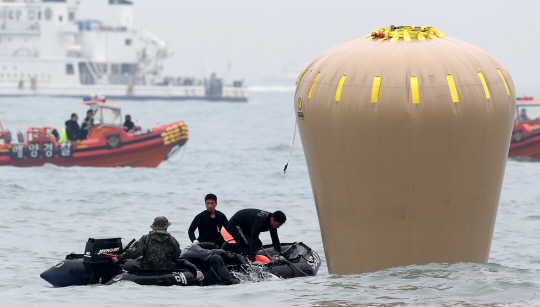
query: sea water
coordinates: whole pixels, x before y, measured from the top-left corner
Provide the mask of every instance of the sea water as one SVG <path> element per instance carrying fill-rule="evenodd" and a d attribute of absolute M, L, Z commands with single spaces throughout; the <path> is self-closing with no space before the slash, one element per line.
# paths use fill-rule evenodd
<path fill-rule="evenodd" d="M 190 128 L 190 139 L 178 154 L 156 168 L 63 168 L 50 165 L 33 168 L 0 167 L 0 306 L 309 306 L 539 306 L 540 273 L 540 163 L 508 161 L 490 256 L 488 264 L 467 263 L 416 265 L 393 268 L 366 274 L 343 276 L 328 274 L 316 211 L 301 143 L 298 135 L 287 173 L 282 172 L 288 155 L 294 127 L 293 92 L 260 92 L 251 92 L 249 103 L 224 103 L 197 101 L 143 101 L 113 100 L 144 129 L 184 119 Z M 323 261 L 318 276 L 285 280 L 272 280 L 229 286 L 193 287 L 171 287 L 141 286 L 127 281 L 107 287 L 100 285 L 53 288 L 38 275 L 72 252 L 83 253 L 87 238 L 95 236 L 121 236 L 126 243 L 147 233 L 155 216 L 165 215 L 172 224 L 169 229 L 183 247 L 189 243 L 187 230 L 194 216 L 204 210 L 204 195 L 214 192 L 218 197 L 218 209 L 229 217 L 242 208 L 258 208 L 270 211 L 283 210 L 288 216 L 287 223 L 278 230 L 282 242 L 302 241 L 319 253 Z M 87 107 L 77 105 L 77 98 L 2 98 L 0 102 L 0 119 L 6 129 L 26 131 L 29 126 L 51 126 L 61 128 L 72 112 L 77 112 L 82 121 Z M 261 235 L 262 243 L 271 243 L 267 232 Z"/>

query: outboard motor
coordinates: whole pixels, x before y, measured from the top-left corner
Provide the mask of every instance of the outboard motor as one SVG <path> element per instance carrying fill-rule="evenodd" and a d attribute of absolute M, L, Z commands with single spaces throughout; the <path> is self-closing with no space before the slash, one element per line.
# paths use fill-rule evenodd
<path fill-rule="evenodd" d="M 121 271 L 121 267 L 114 265 L 111 258 L 120 254 L 123 252 L 121 238 L 89 238 L 85 250 L 85 254 L 68 254 L 66 258 L 42 273 L 40 276 L 55 287 L 61 287 L 77 285 L 86 285 L 100 283 L 105 283 Z"/>
<path fill-rule="evenodd" d="M 25 143 L 25 141 L 23 133 L 19 130 L 18 129 L 17 134 L 18 141 L 20 144 Z"/>
<path fill-rule="evenodd" d="M 5 144 L 11 144 L 12 140 L 12 136 L 11 131 L 7 130 L 5 132 L 4 138 Z"/>
<path fill-rule="evenodd" d="M 89 270 L 93 272 L 90 282 L 91 284 L 105 282 L 118 273 L 118 267 L 113 264 L 112 257 L 120 255 L 123 251 L 121 238 L 89 238 L 85 250 L 83 261 L 83 265 Z"/>

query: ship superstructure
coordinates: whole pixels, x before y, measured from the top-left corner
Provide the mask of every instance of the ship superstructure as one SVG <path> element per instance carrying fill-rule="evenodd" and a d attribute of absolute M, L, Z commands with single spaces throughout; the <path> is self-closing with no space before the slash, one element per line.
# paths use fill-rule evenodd
<path fill-rule="evenodd" d="M 29 95 L 71 96 L 85 96 L 93 94 L 101 94 L 111 97 L 192 99 L 247 101 L 243 81 L 234 81 L 228 86 L 214 74 L 204 79 L 189 77 L 168 77 L 162 75 L 164 60 L 171 56 L 165 42 L 149 32 L 133 28 L 133 1 L 123 0 L 91 0 L 95 1 L 108 1 L 107 13 L 97 19 L 77 19 L 79 0 L 2 0 L 0 4 L 0 95 L 20 96 Z"/>

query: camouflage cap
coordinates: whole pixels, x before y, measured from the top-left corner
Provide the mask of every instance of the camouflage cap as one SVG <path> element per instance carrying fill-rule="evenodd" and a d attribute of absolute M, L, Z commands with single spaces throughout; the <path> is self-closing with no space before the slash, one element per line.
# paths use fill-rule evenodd
<path fill-rule="evenodd" d="M 155 218 L 153 223 L 150 227 L 155 230 L 164 230 L 168 228 L 171 224 L 167 219 L 167 218 L 163 216 L 160 216 Z"/>

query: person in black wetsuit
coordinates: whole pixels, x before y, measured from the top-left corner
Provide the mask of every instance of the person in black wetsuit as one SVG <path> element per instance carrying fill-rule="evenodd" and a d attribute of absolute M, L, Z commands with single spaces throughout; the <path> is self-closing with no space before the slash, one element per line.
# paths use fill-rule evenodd
<path fill-rule="evenodd" d="M 75 112 L 71 114 L 71 119 L 65 122 L 66 131 L 67 137 L 70 141 L 76 141 L 79 139 L 80 135 L 80 130 L 78 122 L 77 124 L 78 116 Z"/>
<path fill-rule="evenodd" d="M 257 209 L 243 209 L 234 214 L 228 223 L 227 228 L 228 231 L 235 240 L 239 253 L 245 255 L 252 261 L 254 261 L 256 254 L 262 245 L 262 243 L 259 238 L 259 234 L 262 232 L 270 231 L 273 247 L 281 256 L 281 247 L 278 235 L 277 230 L 286 221 L 286 217 L 284 213 L 280 211 L 277 211 L 273 213 Z"/>
<path fill-rule="evenodd" d="M 228 221 L 226 216 L 221 212 L 216 210 L 217 202 L 217 196 L 213 194 L 207 194 L 205 197 L 206 210 L 205 210 L 197 215 L 192 222 L 188 230 L 188 234 L 190 239 L 194 244 L 198 244 L 200 242 L 211 242 L 221 247 L 224 242 L 223 236 L 221 234 L 221 229 L 226 228 Z M 196 239 L 195 231 L 198 227 L 199 236 Z"/>
<path fill-rule="evenodd" d="M 213 273 L 217 279 L 227 285 L 234 284 L 238 284 L 240 281 L 231 274 L 225 264 L 225 260 L 229 263 L 238 263 L 240 259 L 233 255 L 228 253 L 221 249 L 218 249 L 218 246 L 212 243 L 203 243 L 199 244 L 193 244 L 188 246 L 182 250 L 180 257 L 195 265 L 199 268 L 206 269 Z"/>
<path fill-rule="evenodd" d="M 94 115 L 92 110 L 89 110 L 88 109 L 86 118 L 83 121 L 81 127 L 81 134 L 80 139 L 83 140 L 87 139 L 87 136 L 90 130 L 92 129 L 93 125 L 93 115 Z"/>
<path fill-rule="evenodd" d="M 126 131 L 124 132 L 128 132 L 134 129 L 134 124 L 131 120 L 131 116 L 129 114 L 125 116 L 125 121 L 123 127 L 123 129 Z"/>

